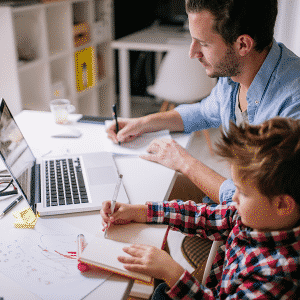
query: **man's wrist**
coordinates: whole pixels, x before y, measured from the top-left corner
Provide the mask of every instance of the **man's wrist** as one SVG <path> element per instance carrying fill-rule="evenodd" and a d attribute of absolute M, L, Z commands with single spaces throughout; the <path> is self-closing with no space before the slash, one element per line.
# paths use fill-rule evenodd
<path fill-rule="evenodd" d="M 147 127 L 147 131 L 144 132 L 154 131 L 165 130 L 167 130 L 166 129 L 171 131 L 183 131 L 184 127 L 182 119 L 180 115 L 177 111 L 173 110 L 174 111 L 162 112 L 154 113 L 141 118 L 143 123 L 143 126 Z"/>
<path fill-rule="evenodd" d="M 197 163 L 197 159 L 196 159 L 189 154 L 187 153 L 185 157 L 183 159 L 180 166 L 179 167 L 178 171 L 184 175 L 188 177 L 188 175 L 193 171 L 191 171 L 195 163 Z"/>
<path fill-rule="evenodd" d="M 151 114 L 143 117 L 141 119 L 143 128 L 145 128 L 145 132 L 149 132 L 158 131 L 163 129 L 165 128 L 162 128 L 160 123 L 159 120 L 159 116 L 156 112 L 155 114 Z"/>

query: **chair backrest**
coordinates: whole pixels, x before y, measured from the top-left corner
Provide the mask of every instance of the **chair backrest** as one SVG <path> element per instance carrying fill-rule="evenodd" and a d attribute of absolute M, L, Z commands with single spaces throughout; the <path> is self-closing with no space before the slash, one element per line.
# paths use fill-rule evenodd
<path fill-rule="evenodd" d="M 155 84 L 147 88 L 147 92 L 157 97 L 171 102 L 182 103 L 195 102 L 209 95 L 216 83 L 216 79 L 208 77 L 205 70 L 198 60 L 189 58 L 189 47 L 184 47 L 168 51 L 161 63 L 159 67 L 155 82 Z"/>
<path fill-rule="evenodd" d="M 214 241 L 211 248 L 207 261 L 203 276 L 202 280 L 202 284 L 205 285 L 206 280 L 211 270 L 212 265 L 214 260 L 216 256 L 216 254 L 219 248 L 223 243 L 223 242 L 218 241 Z"/>

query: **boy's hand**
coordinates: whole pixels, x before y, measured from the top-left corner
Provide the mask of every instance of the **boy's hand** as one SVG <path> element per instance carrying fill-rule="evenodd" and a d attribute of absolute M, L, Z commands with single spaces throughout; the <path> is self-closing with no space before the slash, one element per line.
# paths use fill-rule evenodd
<path fill-rule="evenodd" d="M 102 218 L 103 231 L 108 227 L 109 223 L 117 225 L 123 224 L 127 224 L 133 222 L 146 223 L 147 219 L 147 205 L 135 205 L 127 204 L 116 202 L 114 212 L 110 217 L 111 211 L 111 201 L 104 201 L 102 207 L 101 211 L 100 209 L 100 214 Z"/>
<path fill-rule="evenodd" d="M 132 256 L 131 257 L 121 256 L 118 257 L 118 260 L 124 264 L 124 268 L 129 271 L 142 273 L 151 276 L 155 278 L 164 280 L 171 288 L 175 284 L 184 272 L 184 268 L 181 266 L 165 251 L 152 246 L 135 244 L 128 247 L 123 248 L 123 251 Z"/>

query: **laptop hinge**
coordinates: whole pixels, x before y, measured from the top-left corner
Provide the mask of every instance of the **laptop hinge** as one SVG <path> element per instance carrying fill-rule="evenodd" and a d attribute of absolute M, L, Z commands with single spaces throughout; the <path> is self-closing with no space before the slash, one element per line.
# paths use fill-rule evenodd
<path fill-rule="evenodd" d="M 36 164 L 36 162 L 32 168 L 32 181 L 30 182 L 35 183 L 31 185 L 31 196 L 32 194 L 31 203 L 30 207 L 31 206 L 35 214 L 36 212 L 36 203 L 41 203 L 41 192 L 40 173 L 40 164 Z"/>

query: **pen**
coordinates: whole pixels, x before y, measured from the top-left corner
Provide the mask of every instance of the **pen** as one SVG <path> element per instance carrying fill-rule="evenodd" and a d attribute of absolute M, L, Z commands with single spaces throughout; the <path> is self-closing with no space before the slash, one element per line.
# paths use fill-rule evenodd
<path fill-rule="evenodd" d="M 79 261 L 79 259 L 83 251 L 87 245 L 85 238 L 83 234 L 79 234 L 77 237 L 77 241 L 78 247 L 77 252 L 78 268 L 81 272 L 85 272 L 89 270 L 90 269 L 88 265 L 88 264 L 83 263 Z"/>
<path fill-rule="evenodd" d="M 118 182 L 117 182 L 113 197 L 111 203 L 111 214 L 109 216 L 113 214 L 115 208 L 116 200 L 117 199 L 120 187 L 123 175 L 120 174 L 119 177 Z M 104 238 L 105 237 L 106 239 L 107 230 L 108 226 L 105 230 Z"/>
<path fill-rule="evenodd" d="M 0 216 L 0 218 L 1 220 L 4 216 L 6 214 L 20 202 L 23 198 L 22 194 L 21 196 L 20 196 L 16 199 L 5 209 L 4 210 Z"/>
<path fill-rule="evenodd" d="M 79 259 L 81 255 L 87 244 L 86 243 L 85 238 L 83 234 L 79 234 L 77 237 L 78 248 L 77 251 L 78 249 L 77 254 L 77 259 Z"/>
<path fill-rule="evenodd" d="M 117 118 L 117 108 L 115 103 L 113 106 L 113 115 L 116 122 L 116 135 L 119 131 L 119 126 Z M 118 142 L 119 145 L 122 143 Z"/>

